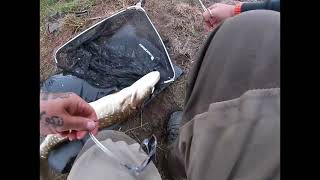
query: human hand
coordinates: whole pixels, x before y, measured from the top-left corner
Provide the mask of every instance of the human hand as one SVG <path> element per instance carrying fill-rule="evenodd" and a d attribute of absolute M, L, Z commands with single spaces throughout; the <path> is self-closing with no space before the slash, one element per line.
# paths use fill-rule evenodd
<path fill-rule="evenodd" d="M 234 13 L 235 5 L 231 5 L 220 3 L 216 3 L 214 4 L 208 8 L 208 10 L 203 13 L 204 20 L 205 22 L 205 29 L 208 30 L 212 28 L 217 26 L 220 22 L 235 15 Z"/>
<path fill-rule="evenodd" d="M 93 108 L 84 100 L 74 93 L 40 93 L 40 133 L 45 135 L 50 134 L 59 134 L 63 136 L 68 136 L 69 140 L 78 139 L 82 139 L 87 133 L 89 131 L 96 135 L 98 128 L 97 116 Z M 71 132 L 68 131 L 71 130 Z"/>

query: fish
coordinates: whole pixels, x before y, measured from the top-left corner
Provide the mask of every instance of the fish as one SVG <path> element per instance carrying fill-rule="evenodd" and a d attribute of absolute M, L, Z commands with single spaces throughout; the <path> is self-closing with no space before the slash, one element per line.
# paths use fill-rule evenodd
<path fill-rule="evenodd" d="M 98 118 L 99 130 L 103 129 L 117 123 L 124 121 L 133 116 L 141 109 L 144 103 L 152 94 L 154 90 L 156 85 L 160 79 L 160 73 L 157 71 L 153 71 L 145 75 L 135 82 L 130 86 L 123 89 L 118 92 L 105 96 L 95 101 L 88 103 L 94 110 Z M 40 159 L 47 159 L 50 151 L 59 145 L 69 140 L 67 137 L 63 137 L 58 134 L 50 134 L 45 137 L 44 141 L 40 145 Z"/>

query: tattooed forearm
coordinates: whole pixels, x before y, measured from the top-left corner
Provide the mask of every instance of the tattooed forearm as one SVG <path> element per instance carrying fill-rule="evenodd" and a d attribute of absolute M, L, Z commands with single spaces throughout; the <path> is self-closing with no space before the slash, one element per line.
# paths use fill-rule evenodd
<path fill-rule="evenodd" d="M 71 96 L 69 95 L 73 94 L 69 92 L 67 93 L 54 93 L 42 92 L 40 95 L 40 99 L 45 101 L 50 99 L 52 100 L 60 98 L 67 98 Z"/>
<path fill-rule="evenodd" d="M 46 115 L 46 111 L 41 111 L 40 114 L 40 121 L 42 121 L 44 119 L 46 125 L 50 125 L 54 127 L 60 127 L 64 125 L 64 122 L 62 118 L 58 116 L 44 117 Z"/>
<path fill-rule="evenodd" d="M 62 118 L 58 116 L 54 116 L 50 117 L 46 117 L 45 120 L 46 123 L 54 127 L 62 127 L 64 124 L 64 122 Z"/>

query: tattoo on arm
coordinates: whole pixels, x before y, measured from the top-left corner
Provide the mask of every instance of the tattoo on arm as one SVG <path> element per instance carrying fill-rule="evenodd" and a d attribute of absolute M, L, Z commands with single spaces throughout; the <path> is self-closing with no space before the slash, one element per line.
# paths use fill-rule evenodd
<path fill-rule="evenodd" d="M 60 98 L 67 98 L 71 96 L 69 95 L 73 94 L 69 92 L 67 93 L 53 93 L 43 92 L 42 94 L 41 92 L 40 99 L 45 101 L 50 99 L 52 100 Z"/>
<path fill-rule="evenodd" d="M 51 125 L 52 126 L 56 128 L 57 127 L 62 127 L 64 124 L 64 122 L 62 118 L 58 116 L 51 116 L 53 117 L 48 117 L 45 119 L 46 123 Z"/>
<path fill-rule="evenodd" d="M 40 121 L 44 119 L 46 124 L 49 125 L 50 125 L 56 128 L 56 127 L 60 127 L 64 125 L 64 123 L 63 118 L 59 117 L 60 116 L 55 116 L 47 117 L 43 118 L 44 115 L 46 115 L 46 111 L 41 111 L 40 114 Z"/>

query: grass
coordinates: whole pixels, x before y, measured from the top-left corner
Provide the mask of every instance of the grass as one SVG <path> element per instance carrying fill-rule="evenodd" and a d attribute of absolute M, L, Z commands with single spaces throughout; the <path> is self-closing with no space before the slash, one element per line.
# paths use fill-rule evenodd
<path fill-rule="evenodd" d="M 95 0 L 67 0 L 69 1 L 65 2 L 60 1 L 52 6 L 52 10 L 56 11 L 57 12 L 69 13 L 71 12 L 82 11 L 88 9 L 95 4 Z M 51 0 L 50 0 L 48 1 L 53 1 Z"/>
<path fill-rule="evenodd" d="M 45 33 L 45 30 L 46 18 L 59 12 L 60 13 L 72 13 L 87 10 L 95 4 L 95 0 L 40 0 L 40 32 L 41 34 Z"/>
<path fill-rule="evenodd" d="M 44 12 L 48 10 L 54 12 L 60 12 L 67 13 L 84 10 L 89 8 L 95 4 L 95 0 L 40 0 L 40 11 L 46 13 Z"/>
<path fill-rule="evenodd" d="M 40 0 L 40 72 L 41 72 L 40 76 L 41 82 L 47 78 L 55 72 L 56 68 L 53 63 L 52 55 L 55 48 L 61 44 L 60 40 L 66 39 L 65 36 L 71 36 L 69 32 L 63 31 L 61 27 L 57 34 L 49 34 L 47 31 L 47 25 L 49 18 L 58 13 L 62 13 L 67 17 L 62 19 L 62 27 L 65 26 L 71 27 L 70 31 L 76 32 L 82 29 L 87 23 L 83 17 L 75 17 L 75 12 L 81 12 L 86 10 L 89 12 L 91 7 L 95 6 L 96 0 Z"/>
<path fill-rule="evenodd" d="M 64 25 L 63 29 L 64 28 L 70 29 L 73 33 L 77 33 L 78 32 L 89 23 L 89 20 L 87 18 L 77 17 L 74 15 L 67 15 L 64 21 Z"/>

